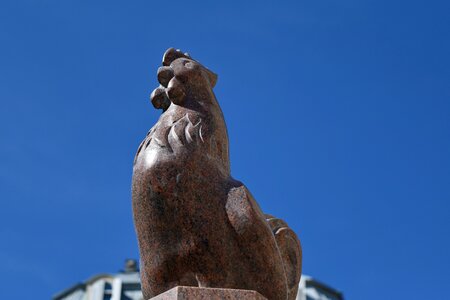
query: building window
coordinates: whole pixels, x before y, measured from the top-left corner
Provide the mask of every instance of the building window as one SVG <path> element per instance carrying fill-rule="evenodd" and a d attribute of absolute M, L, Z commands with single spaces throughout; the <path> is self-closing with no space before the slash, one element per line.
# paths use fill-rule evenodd
<path fill-rule="evenodd" d="M 104 295 L 103 300 L 110 300 L 112 297 L 112 286 L 109 282 L 105 282 L 104 287 Z"/>

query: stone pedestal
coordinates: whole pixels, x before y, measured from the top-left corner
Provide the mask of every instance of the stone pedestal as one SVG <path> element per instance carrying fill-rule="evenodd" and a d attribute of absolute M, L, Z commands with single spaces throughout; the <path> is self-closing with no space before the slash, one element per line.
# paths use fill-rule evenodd
<path fill-rule="evenodd" d="M 255 291 L 249 290 L 232 289 L 212 288 L 205 288 L 182 286 L 178 286 L 157 296 L 150 299 L 151 300 L 268 300 L 259 293 Z"/>

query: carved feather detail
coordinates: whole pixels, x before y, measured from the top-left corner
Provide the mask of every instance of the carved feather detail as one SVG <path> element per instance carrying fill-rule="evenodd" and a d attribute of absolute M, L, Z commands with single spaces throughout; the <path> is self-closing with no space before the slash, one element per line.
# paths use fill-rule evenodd
<path fill-rule="evenodd" d="M 141 143 L 135 156 L 134 164 L 141 151 L 143 151 L 151 145 L 154 145 L 158 147 L 167 148 L 170 152 L 174 152 L 174 149 L 196 143 L 204 142 L 204 138 L 202 135 L 202 122 L 201 118 L 195 115 L 186 113 L 184 116 L 172 122 L 170 126 L 163 128 L 162 122 L 158 122 L 155 126 L 151 128 L 144 139 Z M 190 120 L 194 120 L 194 123 Z"/>

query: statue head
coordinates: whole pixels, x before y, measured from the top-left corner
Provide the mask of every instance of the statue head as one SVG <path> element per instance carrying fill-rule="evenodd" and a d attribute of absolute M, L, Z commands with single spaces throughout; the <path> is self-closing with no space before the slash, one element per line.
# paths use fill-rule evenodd
<path fill-rule="evenodd" d="M 198 102 L 210 101 L 214 99 L 212 90 L 217 81 L 217 75 L 212 72 L 195 60 L 190 57 L 189 54 L 170 48 L 164 54 L 162 64 L 164 65 L 158 69 L 157 75 L 160 86 L 153 91 L 151 95 L 151 100 L 155 108 L 166 110 L 172 102 L 177 105 L 183 106 L 189 99 Z"/>

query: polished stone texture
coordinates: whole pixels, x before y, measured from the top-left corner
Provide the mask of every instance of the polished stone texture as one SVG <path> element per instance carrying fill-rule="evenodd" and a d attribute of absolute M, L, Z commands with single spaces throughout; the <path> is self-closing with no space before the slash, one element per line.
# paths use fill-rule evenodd
<path fill-rule="evenodd" d="M 296 235 L 282 220 L 264 214 L 245 185 L 231 177 L 227 131 L 223 115 L 212 89 L 217 81 L 217 76 L 187 54 L 171 48 L 164 53 L 163 66 L 158 69 L 157 76 L 160 86 L 154 90 L 151 96 L 152 105 L 164 111 L 158 121 L 150 130 L 139 147 L 134 161 L 132 185 L 133 212 L 140 252 L 142 291 L 146 300 L 178 286 L 196 286 L 222 288 L 232 288 L 257 291 L 270 300 L 295 299 L 301 272 L 301 247 Z"/>
<path fill-rule="evenodd" d="M 265 300 L 268 299 L 264 297 L 256 291 L 254 291 L 235 289 L 207 288 L 190 287 L 182 286 L 172 288 L 172 289 L 151 299 L 152 300 Z"/>

